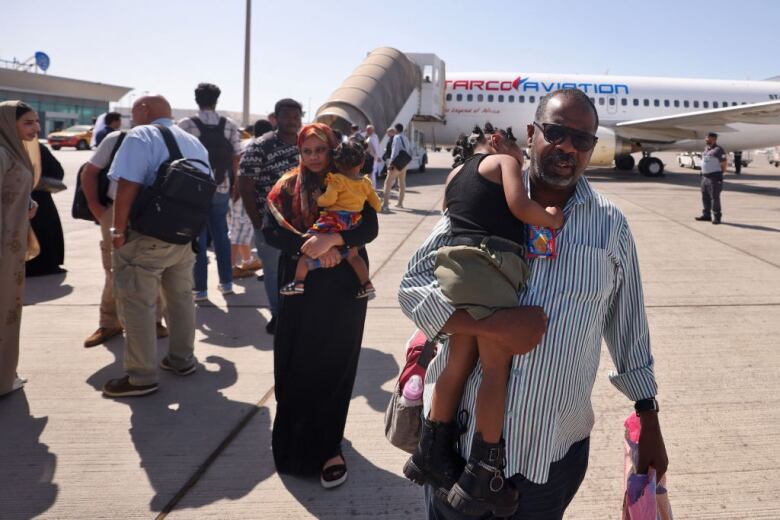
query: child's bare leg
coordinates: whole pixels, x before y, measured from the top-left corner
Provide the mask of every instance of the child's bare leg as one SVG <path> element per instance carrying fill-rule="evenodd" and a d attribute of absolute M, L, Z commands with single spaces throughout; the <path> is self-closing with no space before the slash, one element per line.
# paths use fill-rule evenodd
<path fill-rule="evenodd" d="M 359 280 L 361 286 L 363 286 L 370 282 L 370 276 L 367 264 L 357 252 L 358 248 L 350 248 L 347 257 L 347 261 L 355 272 Z"/>
<path fill-rule="evenodd" d="M 305 255 L 301 255 L 297 262 L 295 273 L 295 282 L 303 281 L 306 279 L 309 269 L 307 262 L 310 258 Z"/>
<path fill-rule="evenodd" d="M 455 334 L 449 337 L 447 362 L 443 371 L 437 380 L 434 388 L 429 419 L 437 422 L 448 423 L 454 420 L 466 381 L 476 365 L 478 351 L 476 337 L 467 335 Z"/>
<path fill-rule="evenodd" d="M 479 358 L 483 372 L 482 380 L 477 394 L 476 409 L 476 431 L 481 433 L 485 443 L 498 443 L 501 437 L 504 421 L 507 386 L 512 360 L 512 356 L 496 344 L 480 337 L 477 338 Z"/>

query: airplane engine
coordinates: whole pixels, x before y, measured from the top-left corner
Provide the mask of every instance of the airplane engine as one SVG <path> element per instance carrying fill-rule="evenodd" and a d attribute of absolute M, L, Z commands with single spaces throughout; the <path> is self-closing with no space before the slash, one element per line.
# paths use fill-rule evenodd
<path fill-rule="evenodd" d="M 592 166 L 611 166 L 616 157 L 631 154 L 633 150 L 631 142 L 627 141 L 616 135 L 612 129 L 601 126 L 599 126 L 597 132 L 598 141 L 594 150 L 589 164 Z"/>

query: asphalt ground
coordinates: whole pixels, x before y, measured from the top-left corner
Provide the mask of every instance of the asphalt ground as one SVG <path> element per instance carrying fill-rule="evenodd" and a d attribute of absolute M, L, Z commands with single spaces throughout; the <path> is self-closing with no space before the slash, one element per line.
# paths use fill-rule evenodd
<path fill-rule="evenodd" d="M 403 344 L 414 329 L 398 308 L 395 291 L 409 257 L 438 220 L 449 156 L 433 153 L 427 174 L 409 174 L 406 208 L 380 217 L 380 237 L 368 247 L 378 297 L 370 303 L 359 370 L 345 434 L 344 451 L 350 474 L 345 486 L 325 492 L 317 481 L 278 476 L 270 455 L 270 432 L 274 411 L 271 338 L 263 332 L 269 313 L 262 285 L 252 277 L 237 281 L 236 295 L 223 298 L 217 290 L 216 266 L 212 256 L 209 281 L 211 301 L 198 307 L 196 345 L 198 372 L 184 379 L 163 372 L 158 393 L 143 398 L 115 400 L 101 397 L 100 388 L 107 379 L 121 375 L 122 338 L 86 350 L 83 339 L 97 327 L 99 298 L 103 281 L 96 226 L 69 218 L 76 170 L 90 152 L 55 151 L 65 168 L 68 190 L 55 196 L 65 231 L 67 273 L 28 280 L 22 327 L 20 374 L 30 379 L 25 389 L 0 400 L 0 519 L 33 518 L 330 518 L 423 518 L 422 490 L 404 479 L 400 471 L 406 456 L 383 439 L 383 413 L 403 359 Z M 780 170 L 768 165 L 762 155 L 739 176 L 727 175 L 723 192 L 724 222 L 720 227 L 692 220 L 701 211 L 697 172 L 678 168 L 673 154 L 659 155 L 668 164 L 665 178 L 651 179 L 607 169 L 588 170 L 590 181 L 626 213 L 637 242 L 659 385 L 660 416 L 670 460 L 668 486 L 675 517 L 701 519 L 780 519 L 777 468 L 780 464 L 780 318 Z M 606 519 L 620 516 L 623 479 L 622 424 L 632 405 L 608 383 L 606 374 L 613 366 L 605 348 L 592 398 L 596 417 L 588 474 L 566 517 L 573 519 Z M 161 357 L 167 340 L 159 340 Z"/>

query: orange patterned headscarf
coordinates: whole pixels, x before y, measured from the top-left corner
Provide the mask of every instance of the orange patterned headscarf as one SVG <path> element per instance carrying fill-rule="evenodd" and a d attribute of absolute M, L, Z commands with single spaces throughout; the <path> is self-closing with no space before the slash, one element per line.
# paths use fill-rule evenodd
<path fill-rule="evenodd" d="M 325 176 L 334 168 L 328 167 L 325 171 L 316 173 L 305 168 L 301 159 L 300 165 L 280 178 L 272 189 L 267 198 L 267 207 L 279 224 L 284 228 L 298 234 L 304 234 L 317 219 L 319 215 L 316 201 L 322 192 Z M 339 144 L 332 130 L 327 125 L 320 123 L 313 123 L 304 126 L 298 134 L 297 145 L 300 150 L 304 141 L 312 136 L 316 137 L 333 149 Z"/>

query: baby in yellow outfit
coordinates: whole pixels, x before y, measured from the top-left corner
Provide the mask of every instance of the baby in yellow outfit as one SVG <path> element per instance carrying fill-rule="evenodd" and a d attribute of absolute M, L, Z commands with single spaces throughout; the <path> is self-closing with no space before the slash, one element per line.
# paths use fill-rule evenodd
<path fill-rule="evenodd" d="M 307 235 L 330 233 L 336 233 L 354 228 L 360 223 L 362 210 L 367 201 L 378 213 L 381 208 L 381 202 L 374 189 L 373 184 L 369 178 L 360 174 L 365 158 L 365 151 L 361 143 L 351 141 L 341 145 L 334 153 L 334 162 L 339 172 L 326 175 L 326 191 L 316 200 L 321 209 L 318 219 L 307 231 Z M 359 248 L 353 247 L 345 250 L 344 255 L 346 260 L 355 271 L 360 283 L 357 298 L 374 298 L 375 289 L 369 278 L 368 265 L 358 253 Z M 286 285 L 280 290 L 281 294 L 289 296 L 305 293 L 305 279 L 310 269 L 318 267 L 317 261 L 302 255 L 298 260 L 294 281 Z"/>

